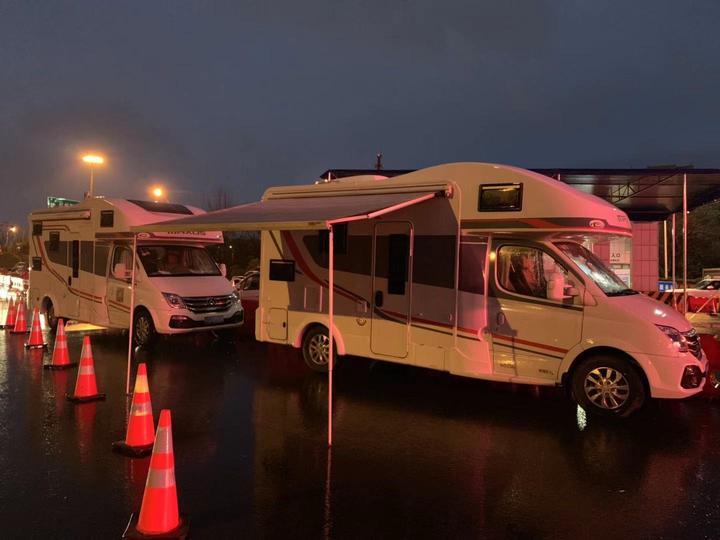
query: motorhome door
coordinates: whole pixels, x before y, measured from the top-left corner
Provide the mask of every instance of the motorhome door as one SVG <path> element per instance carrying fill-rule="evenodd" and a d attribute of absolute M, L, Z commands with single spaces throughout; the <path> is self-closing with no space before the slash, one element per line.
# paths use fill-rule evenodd
<path fill-rule="evenodd" d="M 374 231 L 373 283 L 371 335 L 371 352 L 378 354 L 402 358 L 407 357 L 410 325 L 412 252 L 413 236 L 412 225 L 408 222 L 383 222 L 375 224 Z"/>
<path fill-rule="evenodd" d="M 75 319 L 79 317 L 81 297 L 80 292 L 80 236 L 76 233 L 71 232 L 66 235 L 67 240 L 68 258 L 67 275 L 65 275 L 67 295 L 67 300 L 62 310 L 58 310 L 62 316 L 71 319 Z"/>
<path fill-rule="evenodd" d="M 108 318 L 111 326 L 119 328 L 129 328 L 129 320 L 131 284 L 132 261 L 133 263 L 132 251 L 130 247 L 126 245 L 115 245 L 112 252 L 111 259 L 111 264 L 108 270 L 107 289 L 107 296 L 106 300 L 108 312 Z M 124 268 L 125 275 L 115 275 L 117 270 Z"/>

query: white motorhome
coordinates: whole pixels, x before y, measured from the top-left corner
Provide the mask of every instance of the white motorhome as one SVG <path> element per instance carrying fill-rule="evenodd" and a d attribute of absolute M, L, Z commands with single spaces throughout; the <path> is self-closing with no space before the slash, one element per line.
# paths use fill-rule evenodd
<path fill-rule="evenodd" d="M 201 209 L 179 204 L 94 197 L 73 206 L 40 210 L 30 213 L 30 285 L 28 298 L 46 312 L 50 326 L 54 327 L 60 317 L 113 328 L 128 328 L 130 323 L 131 297 L 132 245 L 131 226 L 203 213 Z M 243 312 L 238 295 L 225 277 L 223 265 L 216 265 L 204 246 L 224 242 L 221 232 L 140 233 L 137 240 L 135 309 L 133 319 L 134 340 L 137 345 L 149 344 L 156 333 L 173 334 L 207 330 L 230 331 L 243 323 Z"/>
<path fill-rule="evenodd" d="M 279 200 L 288 210 L 288 219 L 278 219 L 276 230 L 262 231 L 260 300 L 256 320 L 256 337 L 262 341 L 288 344 L 301 348 L 306 363 L 315 371 L 328 369 L 328 230 L 294 230 L 291 213 L 311 200 L 325 208 L 340 208 L 350 199 L 389 198 L 389 194 L 418 194 L 418 199 L 376 212 L 334 220 L 334 333 L 337 352 L 447 371 L 454 374 L 490 380 L 538 385 L 566 385 L 582 408 L 599 414 L 625 416 L 640 407 L 647 398 L 685 398 L 701 391 L 708 364 L 694 329 L 677 311 L 630 289 L 588 249 L 593 243 L 632 234 L 628 216 L 609 203 L 547 177 L 510 166 L 474 163 L 459 163 L 434 167 L 391 178 L 364 176 L 307 185 L 267 189 L 260 204 Z"/>

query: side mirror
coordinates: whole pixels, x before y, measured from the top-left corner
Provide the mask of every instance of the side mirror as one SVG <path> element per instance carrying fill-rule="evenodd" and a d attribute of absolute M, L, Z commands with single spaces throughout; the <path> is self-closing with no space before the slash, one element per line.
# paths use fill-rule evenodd
<path fill-rule="evenodd" d="M 219 269 L 223 277 L 227 277 L 227 268 L 225 264 L 224 263 L 220 263 L 219 265 Z"/>
<path fill-rule="evenodd" d="M 576 297 L 580 295 L 580 293 L 579 289 L 573 286 L 574 287 L 569 287 L 566 292 L 567 292 L 567 295 L 572 297 Z"/>
<path fill-rule="evenodd" d="M 116 263 L 113 269 L 113 275 L 116 279 L 123 280 L 127 279 L 127 269 L 125 263 Z"/>

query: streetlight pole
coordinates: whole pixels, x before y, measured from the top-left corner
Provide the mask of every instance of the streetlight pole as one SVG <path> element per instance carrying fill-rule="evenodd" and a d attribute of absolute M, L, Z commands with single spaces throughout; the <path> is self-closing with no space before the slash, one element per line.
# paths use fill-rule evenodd
<path fill-rule="evenodd" d="M 105 160 L 102 156 L 89 154 L 82 157 L 82 161 L 88 164 L 90 168 L 90 182 L 88 196 L 90 198 L 92 198 L 94 194 L 94 166 L 104 164 Z"/>

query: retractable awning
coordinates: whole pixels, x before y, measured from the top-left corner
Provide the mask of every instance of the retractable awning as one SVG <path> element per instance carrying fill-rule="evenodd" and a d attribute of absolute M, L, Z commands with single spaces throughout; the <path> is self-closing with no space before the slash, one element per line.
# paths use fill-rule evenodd
<path fill-rule="evenodd" d="M 275 229 L 280 230 L 301 230 L 326 229 L 328 225 L 377 217 L 439 196 L 444 196 L 444 191 L 417 191 L 413 192 L 327 196 L 281 198 L 264 200 L 234 207 L 189 217 L 132 227 L 132 232 L 178 232 L 220 230 L 227 231 L 245 231 Z"/>
<path fill-rule="evenodd" d="M 131 229 L 134 234 L 131 306 L 126 388 L 129 393 L 133 332 L 133 317 L 135 306 L 135 275 L 137 251 L 137 238 L 144 232 L 183 232 L 216 230 L 235 231 L 329 229 L 328 252 L 328 317 L 327 322 L 329 342 L 328 347 L 328 445 L 332 446 L 333 428 L 333 345 L 335 329 L 334 318 L 334 256 L 333 225 L 378 217 L 438 197 L 445 197 L 445 190 L 424 191 L 346 195 L 336 195 L 322 192 L 312 196 L 283 197 L 265 200 L 194 216 L 133 227 Z"/>

